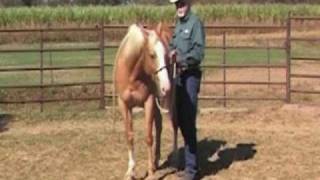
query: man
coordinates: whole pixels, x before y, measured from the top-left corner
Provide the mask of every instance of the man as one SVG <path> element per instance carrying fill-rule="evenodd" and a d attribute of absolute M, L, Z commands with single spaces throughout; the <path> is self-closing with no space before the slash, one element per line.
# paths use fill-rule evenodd
<path fill-rule="evenodd" d="M 191 12 L 191 0 L 169 0 L 170 2 L 175 4 L 176 8 L 177 21 L 172 40 L 170 43 L 170 57 L 176 60 L 179 74 L 176 80 L 176 105 L 178 125 L 181 131 L 185 144 L 185 170 L 177 175 L 182 179 L 190 180 L 195 179 L 198 172 L 197 153 L 196 117 L 197 111 L 198 92 L 200 88 L 201 76 L 200 64 L 204 57 L 205 39 L 205 34 L 203 24 L 196 15 Z"/>

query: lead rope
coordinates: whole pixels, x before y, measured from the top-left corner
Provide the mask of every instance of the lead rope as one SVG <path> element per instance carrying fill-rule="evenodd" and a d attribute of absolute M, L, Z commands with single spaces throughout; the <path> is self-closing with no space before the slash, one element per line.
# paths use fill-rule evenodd
<path fill-rule="evenodd" d="M 173 76 L 172 91 L 172 99 L 171 108 L 173 115 L 172 115 L 173 117 L 171 118 L 175 118 L 176 121 L 176 83 L 177 69 L 177 65 L 175 61 L 174 60 L 173 67 Z"/>
<path fill-rule="evenodd" d="M 160 105 L 159 98 L 160 97 L 156 97 L 156 101 L 155 99 L 157 107 L 160 109 L 160 112 L 167 113 L 169 112 L 169 110 L 165 108 L 164 108 Z"/>
<path fill-rule="evenodd" d="M 170 66 L 172 65 L 173 66 L 173 70 L 172 79 L 173 80 L 172 84 L 171 88 L 172 86 L 172 98 L 173 102 L 171 103 L 172 107 L 170 108 L 174 108 L 175 106 L 175 102 L 176 90 L 175 86 L 176 74 L 177 74 L 176 69 L 177 65 L 176 67 L 176 63 L 171 63 L 173 64 L 170 64 Z M 170 111 L 166 109 L 161 106 L 159 101 L 159 97 L 156 97 L 156 104 L 161 111 L 167 113 Z"/>
<path fill-rule="evenodd" d="M 173 77 L 172 90 L 172 94 L 173 92 L 172 97 L 173 103 L 171 103 L 173 107 L 168 107 L 170 108 L 174 108 L 175 106 L 174 107 L 175 99 L 175 82 L 174 82 L 176 78 L 176 62 L 172 63 L 171 63 L 165 66 L 158 69 L 155 73 L 156 74 L 165 68 L 172 66 L 173 66 Z M 156 97 L 156 104 L 158 108 L 159 108 L 161 112 L 166 113 L 170 112 L 169 111 L 169 109 L 166 109 L 161 106 L 159 100 L 160 102 L 159 97 Z"/>

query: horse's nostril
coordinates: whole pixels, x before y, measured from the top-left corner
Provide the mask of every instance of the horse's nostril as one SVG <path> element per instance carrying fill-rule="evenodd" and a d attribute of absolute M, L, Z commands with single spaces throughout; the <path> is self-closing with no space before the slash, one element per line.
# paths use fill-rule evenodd
<path fill-rule="evenodd" d="M 163 95 L 166 95 L 167 91 L 165 87 L 162 87 L 161 90 Z"/>

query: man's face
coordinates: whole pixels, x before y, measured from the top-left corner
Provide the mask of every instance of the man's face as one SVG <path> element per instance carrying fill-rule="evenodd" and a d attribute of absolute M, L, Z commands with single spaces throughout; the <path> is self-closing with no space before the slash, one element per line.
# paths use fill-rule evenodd
<path fill-rule="evenodd" d="M 181 18 L 185 16 L 186 16 L 187 13 L 189 9 L 189 3 L 188 3 L 183 0 L 181 0 L 175 3 L 176 7 L 177 15 L 180 19 Z"/>

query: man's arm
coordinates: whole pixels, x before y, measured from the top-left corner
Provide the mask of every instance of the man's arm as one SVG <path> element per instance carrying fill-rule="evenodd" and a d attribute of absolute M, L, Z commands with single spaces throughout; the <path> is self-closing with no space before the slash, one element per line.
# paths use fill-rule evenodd
<path fill-rule="evenodd" d="M 169 43 L 169 51 L 175 50 L 176 48 L 176 36 L 175 31 L 172 35 L 172 37 Z"/>
<path fill-rule="evenodd" d="M 187 60 L 188 65 L 193 65 L 200 64 L 200 63 L 204 57 L 205 43 L 205 31 L 203 25 L 201 21 L 197 21 L 194 25 L 193 27 L 192 36 L 192 45 L 190 51 L 185 55 L 185 59 Z"/>

